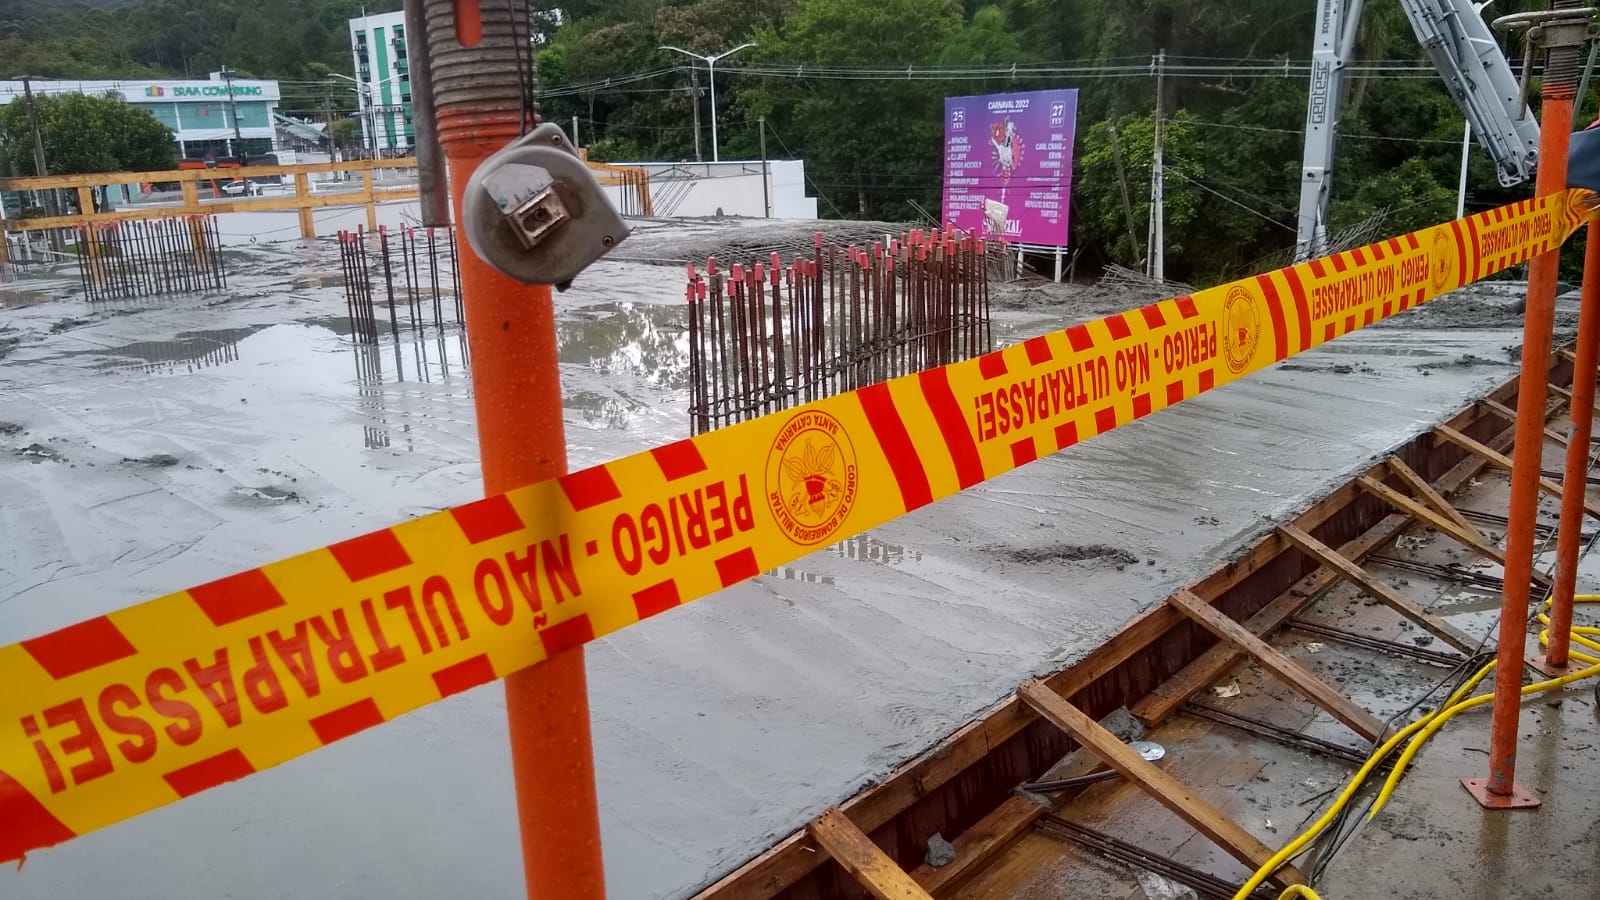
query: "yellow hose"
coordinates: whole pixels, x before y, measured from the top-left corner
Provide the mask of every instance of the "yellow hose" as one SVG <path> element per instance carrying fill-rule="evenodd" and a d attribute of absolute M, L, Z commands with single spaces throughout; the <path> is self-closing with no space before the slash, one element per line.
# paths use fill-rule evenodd
<path fill-rule="evenodd" d="M 1489 662 L 1453 693 L 1437 711 L 1406 726 L 1379 746 L 1357 772 L 1322 817 L 1270 858 L 1235 894 L 1234 900 L 1245 900 L 1274 872 L 1319 835 L 1348 804 L 1373 770 L 1404 741 L 1411 740 L 1381 790 L 1368 816 L 1369 820 L 1380 811 L 1392 795 L 1408 764 L 1426 741 L 1458 713 L 1493 701 L 1492 692 L 1463 700 L 1493 670 L 1495 663 Z M 1521 696 L 1538 693 L 1600 674 L 1600 657 L 1573 650 L 1569 655 L 1571 659 L 1589 665 L 1585 669 L 1523 687 Z M 1572 643 L 1600 652 L 1600 628 L 1574 625 L 1571 629 Z M 1280 895 L 1280 900 L 1296 897 L 1318 898 L 1316 894 L 1305 886 L 1295 885 Z M 1538 634 L 1541 646 L 1548 645 L 1548 615 L 1542 609 L 1537 620 L 1546 627 Z M 1600 594 L 1587 594 L 1574 596 L 1574 603 L 1600 603 Z M 1552 601 L 1548 597 L 1544 605 L 1546 610 Z"/>
<path fill-rule="evenodd" d="M 1308 886 L 1296 884 L 1290 887 L 1280 894 L 1278 900 L 1294 900 L 1294 898 L 1304 898 L 1304 900 L 1321 900 L 1320 896 Z"/>

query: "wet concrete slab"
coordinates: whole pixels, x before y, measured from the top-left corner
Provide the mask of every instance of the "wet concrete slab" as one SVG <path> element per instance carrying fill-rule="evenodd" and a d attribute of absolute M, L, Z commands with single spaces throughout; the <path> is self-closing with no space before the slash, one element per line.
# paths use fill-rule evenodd
<path fill-rule="evenodd" d="M 1063 667 L 1278 520 L 1511 374 L 1517 322 L 1510 292 L 1494 289 L 1442 301 L 1023 469 L 590 647 L 590 676 L 608 878 L 618 898 L 682 897 L 929 746 L 1033 676 Z M 479 496 L 468 354 L 456 327 L 381 330 L 377 347 L 353 349 L 332 246 L 291 245 L 230 251 L 229 292 L 111 309 L 70 300 L 23 305 L 0 314 L 0 423 L 0 501 L 0 641 L 8 642 Z M 515 896 L 521 879 L 501 692 L 486 685 L 277 768 L 30 857 L 25 870 L 0 872 L 0 897 Z M 565 422 L 574 467 L 589 465 L 686 435 L 687 361 L 676 268 L 606 262 L 558 298 Z M 1037 292 L 997 296 L 997 336 L 1011 341 L 1106 311 L 1107 297 Z"/>

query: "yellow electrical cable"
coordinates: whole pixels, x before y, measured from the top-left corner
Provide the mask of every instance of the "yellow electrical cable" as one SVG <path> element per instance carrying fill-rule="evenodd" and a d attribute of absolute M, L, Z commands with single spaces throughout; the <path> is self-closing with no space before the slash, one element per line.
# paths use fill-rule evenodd
<path fill-rule="evenodd" d="M 1281 866 L 1296 855 L 1329 825 L 1351 800 L 1373 770 L 1404 741 L 1411 740 L 1380 793 L 1368 818 L 1376 815 L 1392 794 L 1407 765 L 1427 740 L 1459 712 L 1493 701 L 1493 693 L 1462 700 L 1493 670 L 1495 663 L 1490 661 L 1451 695 L 1437 711 L 1406 726 L 1377 748 L 1322 817 L 1270 858 L 1236 893 L 1233 900 L 1244 900 Z M 1569 653 L 1570 659 L 1589 664 L 1588 668 L 1522 688 L 1521 696 L 1538 693 L 1600 674 L 1600 657 L 1574 651 Z M 1574 626 L 1570 631 L 1572 643 L 1600 652 L 1600 642 L 1589 637 L 1600 637 L 1600 627 Z M 1281 894 L 1279 900 L 1295 897 L 1320 898 L 1306 886 L 1294 885 Z M 1600 603 L 1600 594 L 1574 596 L 1574 603 Z M 1549 644 L 1547 627 L 1538 634 L 1541 646 Z M 1537 619 L 1542 625 L 1549 626 L 1548 615 L 1542 609 Z M 1551 599 L 1547 597 L 1544 606 L 1549 607 Z"/>
<path fill-rule="evenodd" d="M 1294 900 L 1294 898 L 1304 898 L 1304 900 L 1321 900 L 1320 896 L 1312 889 L 1305 885 L 1296 884 L 1290 887 L 1280 894 L 1278 900 Z"/>

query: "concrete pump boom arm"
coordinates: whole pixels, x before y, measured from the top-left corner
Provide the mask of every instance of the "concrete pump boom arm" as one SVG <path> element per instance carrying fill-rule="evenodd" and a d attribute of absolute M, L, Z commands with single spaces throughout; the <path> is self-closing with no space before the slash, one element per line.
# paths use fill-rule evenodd
<path fill-rule="evenodd" d="M 1532 177 L 1537 159 L 1540 126 L 1527 109 L 1516 77 L 1480 12 L 1487 3 L 1469 0 L 1399 0 L 1418 40 L 1425 49 L 1482 146 L 1494 162 L 1501 185 L 1516 185 Z M 1363 0 L 1318 0 L 1317 28 L 1305 132 L 1301 198 L 1297 228 L 1297 259 L 1321 255 L 1329 250 L 1327 217 L 1340 109 L 1344 91 L 1344 68 L 1352 57 Z"/>

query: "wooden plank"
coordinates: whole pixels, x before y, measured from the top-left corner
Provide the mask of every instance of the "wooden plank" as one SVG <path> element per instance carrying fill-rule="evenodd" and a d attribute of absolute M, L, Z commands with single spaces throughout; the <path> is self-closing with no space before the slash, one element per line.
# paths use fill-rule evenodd
<path fill-rule="evenodd" d="M 79 215 L 26 219 L 11 219 L 0 221 L 0 228 L 10 232 L 76 227 L 88 224 L 170 218 L 189 215 L 207 215 L 236 212 L 279 211 L 297 209 L 363 205 L 367 202 L 363 192 L 353 191 L 299 196 L 242 198 L 237 200 L 207 201 L 186 197 L 184 205 L 125 209 Z M 383 202 L 415 199 L 421 195 L 416 189 L 398 189 L 391 191 L 378 191 L 373 202 Z M 194 183 L 188 182 L 183 186 L 192 189 Z"/>
<path fill-rule="evenodd" d="M 1508 472 L 1512 471 L 1513 463 L 1512 459 L 1458 431 L 1447 426 L 1440 426 L 1435 430 L 1440 436 L 1462 448 L 1483 458 L 1492 464 Z M 1541 477 L 1539 483 L 1542 491 L 1558 498 L 1562 496 L 1562 485 L 1548 478 Z M 1584 508 L 1591 517 L 1600 518 L 1600 506 L 1585 497 Z"/>
<path fill-rule="evenodd" d="M 413 169 L 417 166 L 414 156 L 392 159 L 360 159 L 321 163 L 305 163 L 286 165 L 164 170 L 135 172 L 118 172 L 0 178 L 0 191 L 26 191 L 146 183 L 173 183 L 219 181 L 276 176 L 291 176 L 297 173 L 331 173 L 364 171 L 380 169 Z"/>
<path fill-rule="evenodd" d="M 1503 565 L 1506 561 L 1504 553 L 1486 542 L 1481 541 L 1459 528 L 1455 523 L 1416 501 L 1369 477 L 1364 476 L 1357 481 L 1362 487 L 1396 507 L 1462 543 L 1481 555 Z M 1549 577 L 1534 570 L 1531 577 L 1534 583 L 1545 589 L 1553 588 L 1553 583 Z"/>
<path fill-rule="evenodd" d="M 1019 695 L 1044 717 L 1094 753 L 1156 800 L 1250 868 L 1259 869 L 1274 855 L 1273 851 L 1188 788 L 1142 757 L 1114 735 L 1037 680 L 1030 680 L 1019 689 Z M 1292 866 L 1284 865 L 1272 875 L 1273 880 L 1283 886 L 1306 882 L 1305 876 Z M 1212 609 L 1204 601 L 1194 598 L 1203 608 Z"/>
<path fill-rule="evenodd" d="M 1377 743 L 1384 726 L 1375 717 L 1277 649 L 1247 630 L 1238 622 L 1187 591 L 1179 590 L 1167 602 L 1218 637 L 1234 645 L 1252 657 L 1266 670 L 1367 740 Z"/>
<path fill-rule="evenodd" d="M 1483 406 L 1496 414 L 1500 418 L 1509 423 L 1515 423 L 1517 416 L 1516 412 L 1503 404 L 1490 399 L 1480 401 Z M 1569 443 L 1568 437 L 1555 429 L 1547 426 L 1544 430 L 1546 437 L 1564 447 Z"/>
<path fill-rule="evenodd" d="M 1299 548 L 1359 587 L 1365 592 L 1465 654 L 1471 655 L 1476 650 L 1478 643 L 1442 619 L 1434 615 L 1387 583 L 1378 578 L 1305 532 L 1291 525 L 1280 526 L 1280 531 Z"/>
<path fill-rule="evenodd" d="M 808 831 L 830 853 L 832 857 L 878 900 L 932 900 L 928 893 L 921 888 L 837 808 L 831 808 L 809 824 Z"/>
<path fill-rule="evenodd" d="M 1019 794 L 1012 796 L 984 818 L 951 841 L 957 856 L 951 863 L 937 868 L 925 863 L 910 873 L 913 880 L 925 890 L 936 897 L 945 895 L 982 869 L 993 857 L 1008 847 L 1021 835 L 1028 831 L 1047 809 L 1034 800 Z"/>
<path fill-rule="evenodd" d="M 1418 497 L 1442 514 L 1475 535 L 1481 540 L 1486 540 L 1483 534 L 1441 494 L 1434 489 L 1427 481 L 1397 456 L 1390 456 L 1387 461 L 1389 471 L 1406 483 Z"/>

